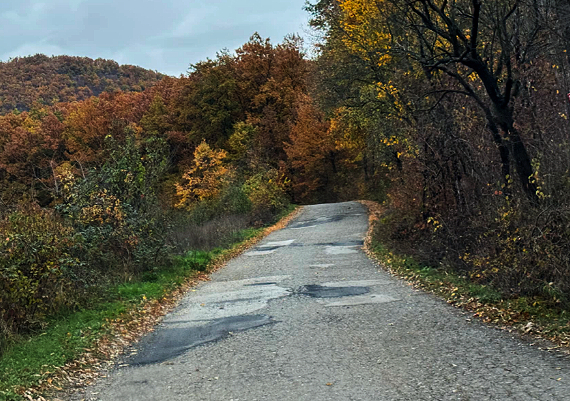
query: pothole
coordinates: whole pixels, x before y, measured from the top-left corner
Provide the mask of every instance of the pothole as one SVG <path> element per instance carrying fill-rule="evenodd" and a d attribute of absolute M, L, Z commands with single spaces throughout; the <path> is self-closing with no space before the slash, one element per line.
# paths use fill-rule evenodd
<path fill-rule="evenodd" d="M 339 298 L 343 297 L 363 295 L 369 293 L 370 289 L 367 287 L 361 286 L 339 287 L 327 287 L 319 285 L 306 285 L 301 287 L 295 292 L 298 294 L 305 295 L 316 298 Z"/>
<path fill-rule="evenodd" d="M 232 333 L 240 332 L 258 327 L 276 323 L 270 316 L 264 315 L 244 315 L 242 316 L 235 316 L 213 320 L 210 324 L 199 326 L 168 328 L 160 331 L 152 341 L 150 348 L 129 360 L 129 365 L 144 365 L 161 363 L 179 356 L 183 354 L 190 349 L 208 343 L 213 342 L 228 336 Z"/>

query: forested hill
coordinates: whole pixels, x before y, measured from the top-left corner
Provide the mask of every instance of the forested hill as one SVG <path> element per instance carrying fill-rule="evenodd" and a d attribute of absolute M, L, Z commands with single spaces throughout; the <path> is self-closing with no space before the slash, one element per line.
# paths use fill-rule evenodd
<path fill-rule="evenodd" d="M 97 96 L 104 92 L 111 92 L 116 90 L 140 92 L 162 79 L 164 75 L 143 68 L 130 65 L 119 65 L 116 61 L 101 59 L 94 60 L 86 57 L 59 56 L 51 57 L 40 54 L 28 57 L 19 57 L 6 62 L 0 62 L 0 113 L 4 114 L 13 110 L 28 111 L 34 102 L 50 105 L 60 102 L 67 102 L 86 99 L 92 96 Z"/>

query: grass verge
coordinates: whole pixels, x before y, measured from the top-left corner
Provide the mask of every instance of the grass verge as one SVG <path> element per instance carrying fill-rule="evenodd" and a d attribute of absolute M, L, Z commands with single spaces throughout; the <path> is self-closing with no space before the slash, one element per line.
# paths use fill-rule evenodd
<path fill-rule="evenodd" d="M 488 323 L 494 324 L 506 330 L 541 339 L 549 340 L 553 345 L 546 344 L 545 347 L 550 350 L 556 349 L 570 354 L 570 311 L 548 300 L 537 297 L 520 297 L 505 299 L 500 292 L 488 286 L 472 282 L 466 277 L 440 266 L 436 267 L 423 265 L 411 257 L 398 252 L 374 240 L 374 232 L 379 229 L 380 216 L 383 212 L 382 207 L 374 202 L 363 201 L 362 203 L 369 208 L 370 227 L 365 244 L 365 251 L 383 267 L 394 275 L 407 281 L 415 287 L 432 293 L 444 299 L 450 304 L 468 311 L 472 312 L 474 317 Z"/>
<path fill-rule="evenodd" d="M 253 245 L 274 230 L 284 227 L 295 215 L 295 207 L 291 207 L 278 216 L 278 223 L 270 227 L 243 230 L 235 235 L 233 244 L 225 249 L 215 249 L 209 252 L 191 251 L 182 256 L 176 257 L 172 266 L 161 268 L 137 281 L 122 284 L 108 290 L 104 298 L 94 299 L 88 308 L 55 317 L 49 320 L 42 331 L 18 340 L 0 357 L 0 401 L 43 400 L 44 394 L 70 387 L 89 384 L 97 377 L 100 370 L 107 365 L 127 346 L 152 329 L 164 314 L 168 312 L 189 289 L 200 281 L 208 280 L 207 274 L 222 267 L 226 262 Z"/>

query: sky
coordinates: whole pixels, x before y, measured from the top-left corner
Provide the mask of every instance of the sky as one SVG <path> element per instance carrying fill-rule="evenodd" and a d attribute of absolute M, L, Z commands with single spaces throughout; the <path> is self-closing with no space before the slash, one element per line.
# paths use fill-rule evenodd
<path fill-rule="evenodd" d="M 170 75 L 177 76 L 187 72 L 189 65 L 208 58 L 214 58 L 217 52 L 223 49 L 233 50 L 247 42 L 253 33 L 257 32 L 264 38 L 269 37 L 273 43 L 280 43 L 285 35 L 295 33 L 305 37 L 307 33 L 308 14 L 302 9 L 306 0 L 0 0 L 0 61 L 6 61 L 10 58 L 38 54 L 84 56 L 92 58 L 112 59 L 122 64 L 136 65 Z"/>

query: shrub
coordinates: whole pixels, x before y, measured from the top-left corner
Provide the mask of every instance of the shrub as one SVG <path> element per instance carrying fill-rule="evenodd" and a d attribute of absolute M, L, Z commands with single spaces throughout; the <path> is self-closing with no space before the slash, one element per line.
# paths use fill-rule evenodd
<path fill-rule="evenodd" d="M 244 183 L 243 190 L 248 197 L 252 204 L 254 220 L 261 221 L 267 221 L 287 206 L 289 202 L 284 189 L 286 179 L 280 176 L 276 170 L 271 169 L 265 172 L 255 174 Z"/>
<path fill-rule="evenodd" d="M 27 206 L 13 213 L 0 222 L 1 239 L 0 244 L 0 295 L 1 331 L 10 332 L 28 328 L 38 323 L 40 317 L 56 311 L 62 307 L 73 303 L 75 298 L 71 278 L 81 266 L 80 261 L 72 257 L 70 251 L 76 244 L 76 236 L 73 228 L 65 225 L 53 212 L 44 210 L 36 206 Z"/>
<path fill-rule="evenodd" d="M 66 184 L 64 202 L 57 208 L 73 225 L 82 239 L 80 249 L 91 269 L 82 276 L 75 279 L 91 282 L 101 273 L 105 275 L 112 273 L 117 267 L 122 267 L 121 273 L 128 275 L 141 273 L 152 267 L 167 250 L 165 246 L 167 223 L 160 206 L 157 195 L 157 188 L 167 169 L 167 157 L 166 144 L 160 139 L 152 138 L 139 142 L 133 137 L 128 137 L 124 146 L 117 146 L 112 137 L 108 137 L 107 142 L 110 149 L 110 157 L 100 170 L 92 170 L 85 178 Z"/>

